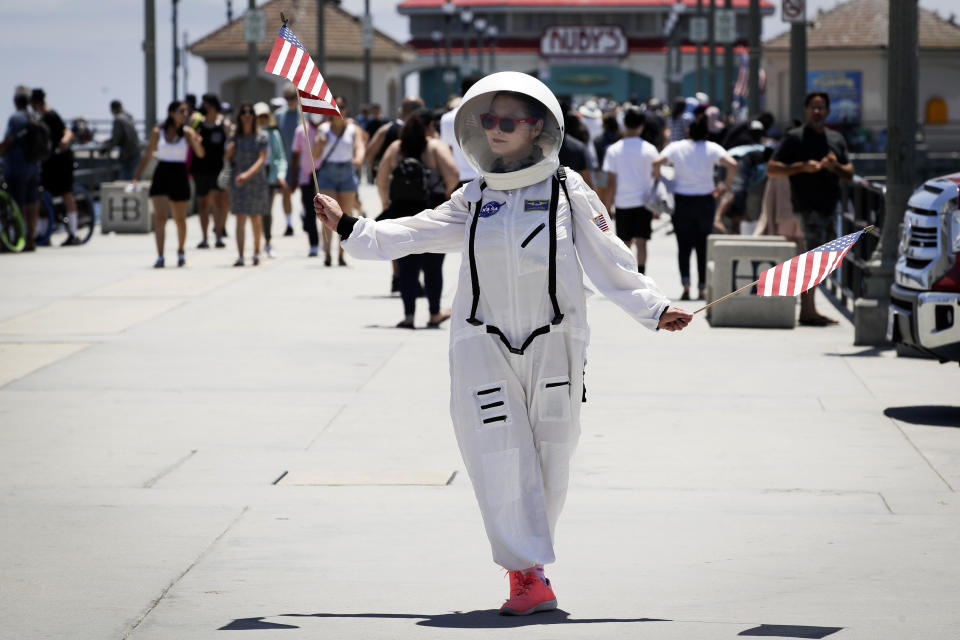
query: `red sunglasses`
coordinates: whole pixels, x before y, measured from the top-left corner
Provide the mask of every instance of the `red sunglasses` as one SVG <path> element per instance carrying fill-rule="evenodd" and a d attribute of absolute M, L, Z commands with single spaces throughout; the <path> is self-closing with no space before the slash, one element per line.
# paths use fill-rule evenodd
<path fill-rule="evenodd" d="M 520 119 L 504 117 L 500 117 L 490 113 L 485 113 L 480 116 L 480 122 L 482 127 L 487 130 L 491 130 L 498 126 L 501 131 L 505 133 L 512 133 L 515 129 L 518 123 L 532 124 L 541 119 L 536 117 L 528 118 L 520 118 Z"/>

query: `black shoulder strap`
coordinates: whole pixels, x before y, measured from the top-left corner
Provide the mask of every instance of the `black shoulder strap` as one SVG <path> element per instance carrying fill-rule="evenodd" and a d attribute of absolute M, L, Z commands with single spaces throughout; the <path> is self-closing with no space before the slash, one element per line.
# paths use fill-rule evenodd
<path fill-rule="evenodd" d="M 559 180 L 562 187 L 569 206 L 570 206 L 572 215 L 572 205 L 566 185 L 566 172 L 565 167 L 561 166 L 558 168 L 557 175 Z"/>
<path fill-rule="evenodd" d="M 563 320 L 563 315 L 560 310 L 556 294 L 556 262 L 557 240 L 557 213 L 559 194 L 559 188 L 562 184 L 569 206 L 570 202 L 565 183 L 566 175 L 563 167 L 560 167 L 552 181 L 552 185 L 548 224 L 549 230 L 549 259 L 548 292 L 554 312 L 553 325 L 558 325 Z"/>
<path fill-rule="evenodd" d="M 478 326 L 484 324 L 476 318 L 480 297 L 479 277 L 476 264 L 475 249 L 475 241 L 476 229 L 482 204 L 482 193 L 486 185 L 485 181 L 481 179 L 479 185 L 481 193 L 474 207 L 474 215 L 471 223 L 469 235 L 469 262 L 471 274 L 472 298 L 472 303 L 470 316 L 466 321 L 473 326 Z"/>

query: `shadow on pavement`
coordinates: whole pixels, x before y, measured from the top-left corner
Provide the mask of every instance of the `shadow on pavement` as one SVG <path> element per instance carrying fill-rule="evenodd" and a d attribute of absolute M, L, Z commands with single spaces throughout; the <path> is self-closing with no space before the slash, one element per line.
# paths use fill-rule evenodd
<path fill-rule="evenodd" d="M 824 355 L 836 357 L 877 357 L 894 350 L 893 346 L 885 345 L 887 346 L 878 346 L 872 347 L 853 353 L 845 353 L 833 352 L 825 353 Z"/>
<path fill-rule="evenodd" d="M 407 614 L 373 613 L 341 614 L 336 613 L 286 614 L 274 617 L 281 618 L 289 617 L 308 618 L 358 618 L 419 620 L 416 625 L 428 627 L 468 629 L 485 628 L 512 628 L 539 625 L 568 624 L 655 622 L 667 622 L 671 620 L 648 618 L 638 618 L 620 619 L 616 618 L 582 619 L 570 618 L 569 613 L 562 610 L 544 612 L 522 617 L 500 616 L 496 609 L 468 611 L 440 614 Z M 294 625 L 268 622 L 262 617 L 236 619 L 217 630 L 262 630 L 300 628 Z"/>
<path fill-rule="evenodd" d="M 960 427 L 960 407 L 939 405 L 919 405 L 915 406 L 891 407 L 884 410 L 884 415 L 893 419 L 911 424 L 931 426 Z"/>

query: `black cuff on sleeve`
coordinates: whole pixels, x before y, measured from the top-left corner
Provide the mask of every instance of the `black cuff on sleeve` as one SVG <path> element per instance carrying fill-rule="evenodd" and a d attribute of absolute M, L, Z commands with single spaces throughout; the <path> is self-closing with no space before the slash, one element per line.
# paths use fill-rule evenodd
<path fill-rule="evenodd" d="M 347 239 L 351 235 L 353 228 L 357 222 L 357 218 L 345 214 L 340 217 L 337 227 L 337 232 L 343 239 Z"/>

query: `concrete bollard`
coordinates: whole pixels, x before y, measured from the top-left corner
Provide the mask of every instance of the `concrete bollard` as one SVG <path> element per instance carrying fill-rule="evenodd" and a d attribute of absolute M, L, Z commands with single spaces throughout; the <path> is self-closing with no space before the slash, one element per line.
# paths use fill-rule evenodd
<path fill-rule="evenodd" d="M 763 271 L 789 259 L 796 255 L 796 245 L 780 236 L 750 236 L 710 235 L 708 239 L 707 293 L 705 302 L 709 303 L 756 280 Z M 756 295 L 755 289 L 750 289 L 707 310 L 707 316 L 710 326 L 792 328 L 796 327 L 796 297 L 761 297 Z"/>
<path fill-rule="evenodd" d="M 138 191 L 127 191 L 128 181 L 101 182 L 100 189 L 101 215 L 101 225 L 103 234 L 112 231 L 124 233 L 147 233 L 153 231 L 154 219 L 152 204 L 149 197 L 150 182 L 140 182 Z"/>

